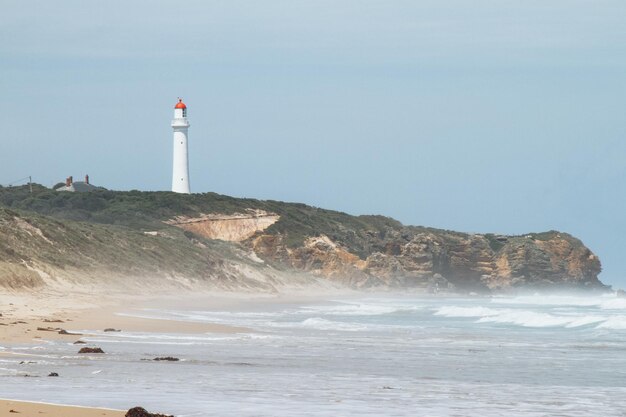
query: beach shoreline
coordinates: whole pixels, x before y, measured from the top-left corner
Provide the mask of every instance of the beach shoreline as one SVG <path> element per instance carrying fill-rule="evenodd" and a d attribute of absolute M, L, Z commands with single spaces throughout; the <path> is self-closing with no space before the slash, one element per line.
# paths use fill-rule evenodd
<path fill-rule="evenodd" d="M 168 295 L 158 294 L 147 296 L 139 296 L 122 294 L 97 295 L 70 293 L 64 294 L 45 292 L 2 292 L 0 296 L 0 358 L 18 357 L 28 361 L 31 355 L 15 349 L 25 345 L 45 345 L 47 341 L 57 341 L 72 344 L 98 334 L 106 329 L 110 331 L 185 334 L 228 334 L 253 332 L 251 329 L 212 323 L 197 323 L 146 317 L 143 311 L 150 308 L 169 306 L 201 304 L 206 307 L 224 308 L 230 306 L 236 308 L 241 299 L 241 295 L 233 294 L 216 296 L 211 294 L 188 296 L 195 301 L 187 302 L 185 296 L 172 297 Z M 31 417 L 44 415 L 55 417 L 120 417 L 125 415 L 126 411 L 106 408 L 97 408 L 10 399 L 0 399 L 0 415 L 18 415 L 24 417 Z M 93 346 L 93 342 L 83 345 L 76 345 L 76 351 L 82 346 Z"/>
<path fill-rule="evenodd" d="M 72 403 L 95 411 L 78 415 L 124 416 L 124 411 L 139 405 L 153 412 L 177 415 L 284 416 L 306 416 L 313 411 L 321 416 L 400 415 L 421 406 L 426 414 L 447 414 L 446 409 L 468 415 L 498 416 L 505 410 L 515 417 L 533 413 L 562 414 L 567 411 L 554 398 L 581 408 L 580 416 L 599 413 L 615 417 L 623 407 L 619 374 L 624 336 L 624 300 L 618 296 L 534 295 L 507 297 L 467 297 L 398 293 L 310 293 L 306 294 L 196 293 L 145 294 L 140 297 L 121 293 L 86 294 L 10 293 L 0 297 L 1 321 L 26 323 L 0 327 L 7 342 L 0 342 L 0 358 L 3 380 L 4 414 L 13 409 L 24 415 L 73 416 L 67 412 L 40 408 Z M 68 333 L 86 333 L 81 336 L 36 329 L 37 324 L 63 328 Z M 105 354 L 78 354 L 81 347 L 101 347 Z M 33 407 L 34 413 L 6 405 L 7 401 L 22 407 Z M 547 388 L 536 386 L 534 378 L 543 378 Z M 23 332 L 13 339 L 7 329 Z M 579 367 L 581 359 L 590 364 L 584 370 Z M 105 414 L 95 406 L 115 409 Z M 81 337 L 87 344 L 73 345 Z M 105 333 L 108 327 L 122 332 Z M 311 406 L 303 410 L 302 401 Z"/>
<path fill-rule="evenodd" d="M 105 296 L 77 295 L 61 295 L 46 293 L 30 293 L 8 294 L 0 294 L 0 345 L 33 344 L 40 344 L 47 340 L 75 342 L 82 336 L 91 336 L 106 329 L 111 329 L 125 331 L 196 334 L 203 333 L 240 333 L 253 331 L 244 328 L 214 323 L 195 323 L 151 318 L 142 313 L 145 309 L 186 304 L 185 297 L 149 296 L 122 296 L 118 294 Z M 237 307 L 238 297 L 212 297 L 208 295 L 204 298 L 205 306 L 218 306 L 223 308 L 229 305 Z"/>
<path fill-rule="evenodd" d="M 61 405 L 42 402 L 26 401 L 19 401 L 8 399 L 0 399 L 0 415 L 7 416 L 14 414 L 23 417 L 39 417 L 43 416 L 54 417 L 123 417 L 127 411 L 104 408 L 96 408 L 68 405 Z"/>
<path fill-rule="evenodd" d="M 156 292 L 139 295 L 118 290 L 106 291 L 98 289 L 59 288 L 40 291 L 0 291 L 0 358 L 17 358 L 26 362 L 37 359 L 32 355 L 21 350 L 24 346 L 44 346 L 51 341 L 76 345 L 76 352 L 83 346 L 97 346 L 87 340 L 91 337 L 101 336 L 104 331 L 186 334 L 222 334 L 255 333 L 253 329 L 216 323 L 169 320 L 151 316 L 150 311 L 154 309 L 186 309 L 236 311 L 253 309 L 262 306 L 313 302 L 331 296 L 357 296 L 353 291 L 330 293 L 300 292 L 275 294 L 265 293 L 221 292 L 178 292 L 174 295 L 168 292 Z M 36 398 L 0 399 L 0 415 L 10 415 L 10 409 L 25 417 L 46 415 L 63 417 L 123 416 L 125 411 L 29 401 Z"/>

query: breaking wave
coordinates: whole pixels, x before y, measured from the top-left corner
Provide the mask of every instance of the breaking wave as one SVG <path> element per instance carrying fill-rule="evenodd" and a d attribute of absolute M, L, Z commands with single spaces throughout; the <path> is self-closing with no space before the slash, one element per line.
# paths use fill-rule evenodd
<path fill-rule="evenodd" d="M 372 316 L 390 314 L 396 313 L 402 311 L 414 311 L 420 308 L 416 306 L 399 306 L 387 305 L 365 304 L 350 304 L 344 303 L 344 304 L 328 306 L 308 306 L 300 310 L 301 313 L 306 314 L 314 312 L 319 314 L 330 315 L 364 316 Z"/>
<path fill-rule="evenodd" d="M 435 310 L 433 314 L 436 316 L 441 316 L 449 318 L 476 318 L 475 323 L 486 323 L 505 324 L 535 328 L 551 327 L 574 328 L 595 325 L 595 328 L 602 329 L 626 330 L 626 316 L 613 316 L 598 314 L 557 314 L 545 312 L 528 310 L 507 308 L 499 309 L 495 308 L 481 307 L 444 306 Z"/>
<path fill-rule="evenodd" d="M 337 322 L 317 317 L 312 317 L 314 318 L 309 318 L 301 322 L 299 326 L 306 328 L 321 330 L 329 330 L 352 331 L 364 331 L 369 329 L 369 326 L 361 324 L 353 323 L 347 323 Z"/>
<path fill-rule="evenodd" d="M 600 329 L 619 330 L 626 330 L 626 316 L 615 316 L 606 320 L 602 323 L 596 327 Z"/>
<path fill-rule="evenodd" d="M 621 298 L 614 294 L 610 294 L 598 296 L 589 296 L 553 295 L 538 295 L 510 297 L 494 297 L 491 301 L 492 304 L 508 305 L 523 305 L 546 306 L 579 307 L 596 307 L 601 309 L 612 310 L 626 309 L 626 298 Z"/>
<path fill-rule="evenodd" d="M 572 328 L 584 326 L 604 321 L 607 318 L 598 316 L 558 316 L 546 313 L 527 311 L 509 311 L 494 315 L 480 318 L 477 323 L 494 323 L 511 324 L 526 327 L 559 327 Z"/>
<path fill-rule="evenodd" d="M 442 316 L 454 318 L 457 317 L 486 317 L 496 315 L 501 312 L 498 310 L 485 307 L 466 307 L 448 306 L 444 306 L 436 310 L 435 315 L 438 316 Z"/>

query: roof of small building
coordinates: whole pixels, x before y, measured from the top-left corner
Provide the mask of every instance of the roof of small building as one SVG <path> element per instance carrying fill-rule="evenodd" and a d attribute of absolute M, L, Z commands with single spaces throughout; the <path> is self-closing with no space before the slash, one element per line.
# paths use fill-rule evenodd
<path fill-rule="evenodd" d="M 181 101 L 183 100 L 179 98 L 179 102 L 175 105 L 175 109 L 186 109 L 187 106 Z"/>
<path fill-rule="evenodd" d="M 89 192 L 98 190 L 102 190 L 105 188 L 96 186 L 85 182 L 78 181 L 73 183 L 69 186 L 63 186 L 56 189 L 56 191 L 82 192 Z"/>

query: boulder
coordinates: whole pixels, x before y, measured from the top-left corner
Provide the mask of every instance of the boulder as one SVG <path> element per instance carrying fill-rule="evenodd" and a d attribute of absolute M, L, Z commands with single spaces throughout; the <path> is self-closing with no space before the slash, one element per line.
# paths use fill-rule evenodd
<path fill-rule="evenodd" d="M 65 335 L 82 335 L 79 333 L 75 333 L 69 332 L 63 329 L 62 329 L 58 331 L 58 334 Z"/>
<path fill-rule="evenodd" d="M 127 413 L 126 412 L 125 417 L 175 417 L 171 415 L 158 414 L 154 413 L 150 413 L 143 408 L 141 407 L 135 407 L 130 409 L 129 409 Z"/>
<path fill-rule="evenodd" d="M 101 348 L 97 347 L 92 348 L 90 347 L 84 347 L 80 349 L 78 353 L 80 354 L 91 353 L 99 353 L 97 354 L 104 353 L 104 352 Z"/>

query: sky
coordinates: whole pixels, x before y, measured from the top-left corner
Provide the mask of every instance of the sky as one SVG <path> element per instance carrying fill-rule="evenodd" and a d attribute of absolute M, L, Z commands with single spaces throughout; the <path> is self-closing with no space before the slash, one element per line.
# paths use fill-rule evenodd
<path fill-rule="evenodd" d="M 602 282 L 626 288 L 626 3 L 622 0 L 378 0 L 309 0 L 65 1 L 0 0 L 0 126 L 0 185 L 31 175 L 34 181 L 50 187 L 70 175 L 77 179 L 89 174 L 93 183 L 117 190 L 168 190 L 171 185 L 172 132 L 170 123 L 178 96 L 188 104 L 189 121 L 190 179 L 193 192 L 215 192 L 234 196 L 299 202 L 355 214 L 383 214 L 409 224 L 480 233 L 520 234 L 554 229 L 574 234 L 599 256 L 603 264 Z"/>

